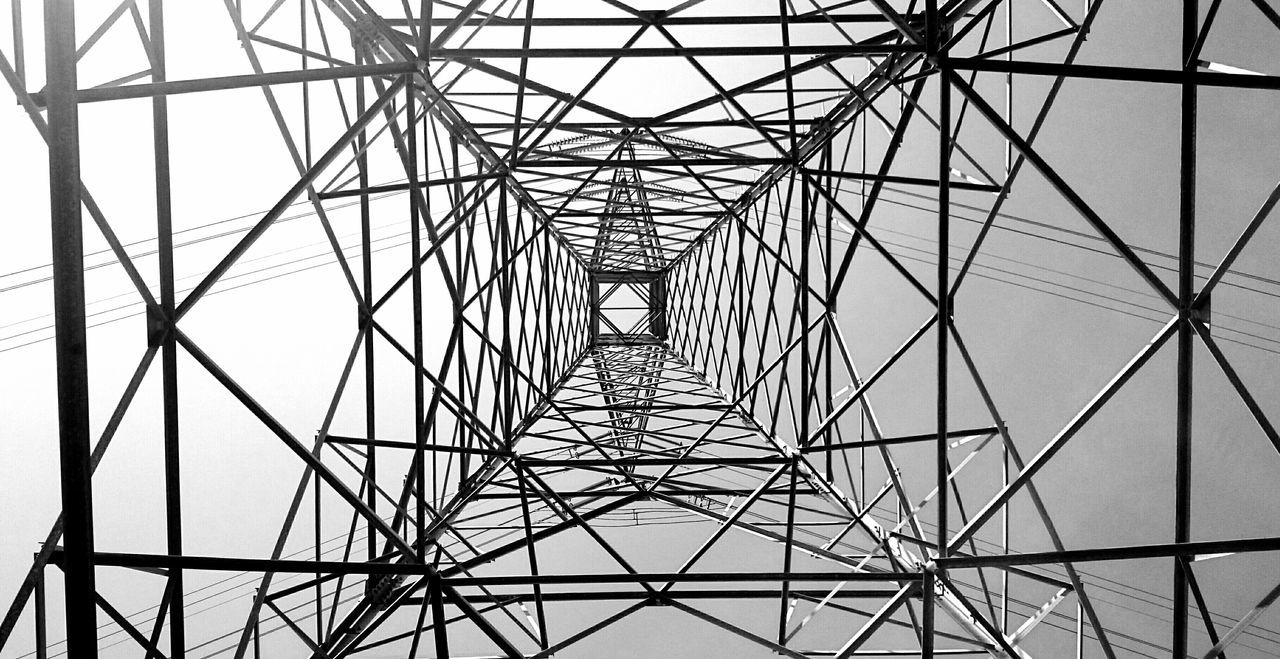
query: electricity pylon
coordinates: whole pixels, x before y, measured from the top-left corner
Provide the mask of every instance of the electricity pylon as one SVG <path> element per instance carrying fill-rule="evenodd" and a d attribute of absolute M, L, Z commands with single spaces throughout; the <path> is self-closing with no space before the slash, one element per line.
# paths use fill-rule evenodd
<path fill-rule="evenodd" d="M 1213 657 L 1246 634 L 1274 596 L 1219 630 L 1196 581 L 1196 558 L 1280 551 L 1280 537 L 1196 540 L 1191 527 L 1192 364 L 1197 346 L 1225 376 L 1264 436 L 1280 451 L 1280 436 L 1213 333 L 1209 300 L 1280 198 L 1274 192 L 1213 269 L 1196 275 L 1196 113 L 1199 88 L 1280 90 L 1278 79 L 1203 59 L 1218 4 L 1181 3 L 1182 65 L 1166 69 L 1076 63 L 1103 5 L 964 0 L 744 3 L 710 0 L 643 9 L 627 3 L 514 0 L 402 3 L 353 0 L 225 2 L 225 15 L 252 72 L 171 80 L 162 3 L 127 0 L 104 15 L 88 3 L 45 0 L 45 81 L 28 80 L 20 4 L 15 1 L 14 61 L 0 53 L 0 72 L 49 145 L 63 514 L 53 526 L 0 626 L 0 648 L 30 610 L 38 656 L 47 655 L 46 571 L 61 568 L 66 649 L 72 657 L 97 656 L 103 619 L 151 656 L 497 656 L 520 657 L 662 651 L 695 655 L 701 636 L 727 639 L 721 652 L 817 656 L 1121 656 L 1135 636 L 1107 634 L 1137 622 L 1100 601 L 1076 564 L 1158 558 L 1170 585 L 1168 652 Z M 976 285 L 974 265 L 1022 171 L 1066 203 L 1098 242 L 1159 305 L 1160 328 L 1047 443 L 1016 440 L 1000 410 L 1003 394 L 961 332 L 955 295 Z M 357 320 L 339 379 L 315 428 L 294 428 L 207 350 L 191 310 L 246 271 L 247 255 L 300 205 L 318 230 Z M 1181 116 L 1176 267 L 1156 270 L 1034 144 L 1065 80 L 1102 80 L 1176 88 Z M 1153 544 L 1079 548 L 1065 539 L 1035 478 L 1165 345 L 1175 345 L 1172 537 Z M 211 99 L 228 90 L 259 90 L 296 170 L 267 210 L 237 231 L 190 288 L 179 290 L 172 208 L 170 98 L 189 93 Z M 245 529 L 247 556 L 198 556 L 184 549 L 183 461 L 182 378 L 197 370 L 215 379 L 304 470 L 274 505 L 285 520 L 273 533 Z M 165 552 L 102 552 L 94 540 L 92 474 L 157 355 L 160 360 L 165 494 Z M 79 108 L 149 99 L 154 175 L 141 187 L 155 197 L 158 278 L 145 275 L 80 176 Z M 88 215 L 122 269 L 146 328 L 143 356 L 99 442 L 90 444 L 83 215 Z M 146 67 L 97 86 L 79 83 L 77 65 L 103 36 L 133 29 Z M 896 244 L 892 191 L 923 197 L 933 236 L 926 250 Z M 96 581 L 113 569 L 161 577 L 164 592 L 143 614 L 129 616 L 111 602 L 137 595 Z M 209 572 L 250 574 L 231 588 L 234 615 L 202 616 Z M 1013 80 L 1042 78 L 1029 115 L 1015 114 Z M 871 362 L 847 319 L 865 321 L 858 331 L 897 342 Z M 858 290 L 884 301 L 880 314 L 845 313 Z M 982 213 L 973 235 L 953 231 L 961 208 Z M 674 620 L 697 624 L 698 632 L 654 639 Z M 79 41 L 73 7 L 100 26 Z M 1044 551 L 1016 552 L 1010 540 L 1044 542 Z M 1259 0 L 1260 15 L 1280 27 L 1280 16 Z M 385 218 L 405 231 L 375 236 Z"/>

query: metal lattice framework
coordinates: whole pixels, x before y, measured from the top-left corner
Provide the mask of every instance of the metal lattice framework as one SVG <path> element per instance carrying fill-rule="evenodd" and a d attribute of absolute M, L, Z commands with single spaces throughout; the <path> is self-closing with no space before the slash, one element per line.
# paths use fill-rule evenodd
<path fill-rule="evenodd" d="M 1220 7 L 1235 4 L 1280 30 L 1280 15 L 1264 0 L 1182 0 L 1161 10 L 1181 25 L 1180 66 L 1138 68 L 1124 61 L 1078 64 L 1092 26 L 1118 1 L 908 0 L 691 0 L 638 9 L 630 0 L 225 1 L 226 30 L 246 56 L 217 77 L 170 78 L 164 18 L 187 3 L 44 1 L 45 82 L 28 80 L 21 0 L 13 0 L 14 55 L 0 54 L 0 71 L 49 147 L 63 513 L 47 536 L 0 627 L 2 649 L 27 615 L 36 622 L 34 656 L 49 657 L 46 573 L 62 572 L 64 652 L 90 658 L 117 640 L 149 657 L 214 656 L 608 656 L 613 632 L 642 617 L 656 636 L 674 619 L 743 643 L 722 652 L 815 656 L 1226 656 L 1274 639 L 1251 626 L 1276 597 L 1214 619 L 1196 577 L 1198 558 L 1280 552 L 1280 537 L 1202 536 L 1191 531 L 1194 355 L 1222 373 L 1265 439 L 1280 452 L 1280 435 L 1226 351 L 1208 310 L 1212 294 L 1240 275 L 1234 268 L 1280 197 L 1278 186 L 1251 219 L 1214 218 L 1212 230 L 1237 236 L 1221 260 L 1197 270 L 1197 107 L 1200 91 L 1280 90 L 1280 78 L 1211 63 L 1205 54 Z M 1018 179 L 1029 179 L 1083 220 L 1079 234 L 1128 270 L 1102 277 L 1143 287 L 1159 330 L 1049 438 L 1015 437 L 999 408 L 1008 382 L 985 379 L 981 355 L 970 351 L 957 295 L 970 289 Z M 329 405 L 313 428 L 290 427 L 183 319 L 244 269 L 248 253 L 299 210 L 319 229 L 344 285 L 334 292 L 358 317 Z M 1174 90 L 1180 112 L 1175 265 L 1157 267 L 1035 143 L 1064 85 L 1091 81 Z M 1040 473 L 1160 353 L 1172 364 L 1172 536 L 1149 545 L 1079 544 L 1056 527 Z M 183 94 L 215 100 L 232 91 L 261 93 L 295 167 L 291 183 L 186 286 L 175 275 L 169 103 Z M 282 488 L 283 525 L 232 557 L 184 551 L 183 444 L 181 379 L 209 375 L 304 469 L 294 488 Z M 91 477 L 157 356 L 162 398 L 166 551 L 101 552 L 93 537 Z M 117 236 L 80 174 L 79 112 L 132 99 L 132 112 L 150 112 L 154 174 L 138 183 L 138 199 L 155 198 L 155 276 Z M 132 288 L 147 328 L 143 355 L 106 425 L 90 437 L 83 218 L 87 214 Z M 1082 568 L 1158 559 L 1168 627 L 1149 635 Z M 76 78 L 100 37 L 125 32 L 143 46 L 144 69 L 91 88 Z M 931 218 L 928 249 L 904 247 L 888 219 L 909 193 Z M 159 600 L 137 615 L 114 603 L 129 589 L 97 583 L 112 570 L 164 585 Z M 209 617 L 197 594 L 228 572 L 251 575 L 235 587 L 235 613 Z M 858 310 L 859 288 L 888 300 L 878 312 Z M 860 350 L 848 319 L 864 334 L 896 349 Z M 100 22 L 78 36 L 72 7 Z M 1035 106 L 1013 104 L 1015 79 Z M 973 210 L 980 216 L 962 232 L 952 226 Z M 387 420 L 396 408 L 412 415 L 408 424 Z M 666 646 L 693 642 L 681 631 Z"/>

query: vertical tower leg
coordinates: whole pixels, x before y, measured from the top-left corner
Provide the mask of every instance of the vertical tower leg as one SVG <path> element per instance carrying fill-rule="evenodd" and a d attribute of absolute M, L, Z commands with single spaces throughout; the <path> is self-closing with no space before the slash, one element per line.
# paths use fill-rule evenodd
<path fill-rule="evenodd" d="M 61 493 L 65 524 L 63 562 L 68 656 L 80 658 L 96 657 L 96 616 L 89 425 L 85 302 L 80 187 L 75 28 L 73 0 L 45 0 L 47 93 L 55 329 L 56 373 L 58 399 Z"/>

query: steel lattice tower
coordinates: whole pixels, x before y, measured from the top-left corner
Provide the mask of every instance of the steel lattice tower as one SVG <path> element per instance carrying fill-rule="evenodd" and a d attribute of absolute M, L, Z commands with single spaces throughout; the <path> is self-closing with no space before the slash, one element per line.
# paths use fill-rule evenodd
<path fill-rule="evenodd" d="M 724 656 L 1152 656 L 1238 657 L 1276 593 L 1277 571 L 1259 570 L 1269 592 L 1257 606 L 1211 616 L 1198 561 L 1223 554 L 1273 567 L 1280 537 L 1193 526 L 1192 445 L 1202 446 L 1200 377 L 1223 378 L 1262 446 L 1280 451 L 1273 404 L 1255 393 L 1210 312 L 1211 294 L 1229 285 L 1280 195 L 1278 186 L 1251 218 L 1206 218 L 1197 205 L 1197 110 L 1204 91 L 1275 94 L 1280 78 L 1210 62 L 1216 16 L 1229 5 L 1280 31 L 1280 16 L 1266 0 L 1181 0 L 1162 9 L 1180 35 L 1175 66 L 1136 66 L 1106 50 L 1090 56 L 1088 35 L 1122 0 L 821 0 L 652 2 L 537 0 L 225 0 L 223 30 L 245 56 L 207 77 L 168 76 L 166 25 L 188 3 L 44 1 L 44 76 L 28 74 L 32 16 L 13 0 L 13 55 L 0 54 L 0 72 L 48 146 L 63 512 L 42 544 L 0 627 L 0 650 L 35 621 L 34 656 L 47 657 L 50 624 L 64 632 L 69 657 L 114 656 L 104 635 L 145 656 L 633 656 L 609 640 L 631 623 L 660 638 L 673 619 L 697 626 L 664 639 L 672 656 L 697 656 L 698 634 L 724 641 Z M 1019 437 L 1000 408 L 1018 384 L 984 376 L 984 354 L 966 342 L 1005 321 L 965 296 L 1022 186 L 1066 209 L 1080 222 L 1077 234 L 1124 271 L 1096 276 L 1140 287 L 1154 331 L 1101 386 L 1062 383 L 1076 411 L 1046 437 Z M 351 324 L 346 353 L 314 356 L 340 367 L 323 416 L 299 427 L 228 366 L 190 320 L 297 211 L 321 234 Z M 1176 212 L 1159 241 L 1177 249 L 1166 264 L 1100 206 L 1038 139 L 1063 89 L 1087 83 L 1154 88 L 1176 100 Z M 197 273 L 179 259 L 172 164 L 181 147 L 169 122 L 171 102 L 257 93 L 293 164 L 287 185 Z M 1089 494 L 1087 483 L 1065 494 L 1046 469 L 1155 362 L 1169 392 L 1168 538 L 1142 544 L 1078 542 L 1079 529 L 1054 524 L 1067 500 Z M 270 505 L 284 520 L 268 537 L 246 529 L 241 552 L 214 556 L 189 550 L 189 418 L 200 405 L 179 386 L 195 374 L 216 382 L 303 471 Z M 95 546 L 92 476 L 149 371 L 158 371 L 165 510 L 163 550 L 121 552 Z M 139 364 L 118 399 L 106 425 L 90 425 L 84 225 L 88 221 L 131 286 L 147 332 Z M 134 178 L 155 247 L 144 256 L 120 238 L 81 171 L 81 114 L 104 104 L 147 115 L 154 168 Z M 1085 570 L 1129 561 L 1160 576 L 1141 583 L 1171 598 L 1153 635 Z M 78 62 L 92 60 L 97 39 L 125 32 L 143 49 L 146 69 L 94 87 L 78 81 Z M 928 248 L 903 246 L 892 219 L 905 198 L 928 216 Z M 234 612 L 207 616 L 204 596 L 228 573 L 241 574 Z M 136 597 L 114 574 L 160 585 L 159 596 L 137 615 L 116 601 Z M 1206 228 L 1233 237 L 1220 259 L 1195 248 Z M 857 295 L 879 296 L 878 311 L 861 311 Z"/>

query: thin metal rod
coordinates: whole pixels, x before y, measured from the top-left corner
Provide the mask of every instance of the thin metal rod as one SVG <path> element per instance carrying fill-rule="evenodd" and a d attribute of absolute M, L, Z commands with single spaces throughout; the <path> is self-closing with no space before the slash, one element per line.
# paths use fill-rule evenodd
<path fill-rule="evenodd" d="M 1050 563 L 1066 563 L 1129 560 L 1183 556 L 1190 558 L 1215 554 L 1267 552 L 1280 550 L 1280 537 L 1260 537 L 1246 539 L 1139 545 L 1085 549 L 984 556 L 954 556 L 938 561 L 949 569 L 1016 566 Z"/>
<path fill-rule="evenodd" d="M 181 481 L 178 398 L 177 347 L 172 329 L 175 318 L 174 252 L 172 222 L 170 176 L 168 99 L 164 96 L 154 96 L 152 102 L 157 220 L 158 257 L 160 280 L 160 315 L 153 330 L 158 336 L 161 347 L 162 397 L 164 438 L 164 469 L 166 520 L 166 546 L 168 554 L 177 555 L 183 552 Z M 169 583 L 165 593 L 169 596 L 170 656 L 176 659 L 184 658 L 186 643 L 183 574 L 181 568 L 168 571 Z M 152 77 L 157 82 L 166 81 L 166 56 L 163 2 L 149 2 Z"/>

